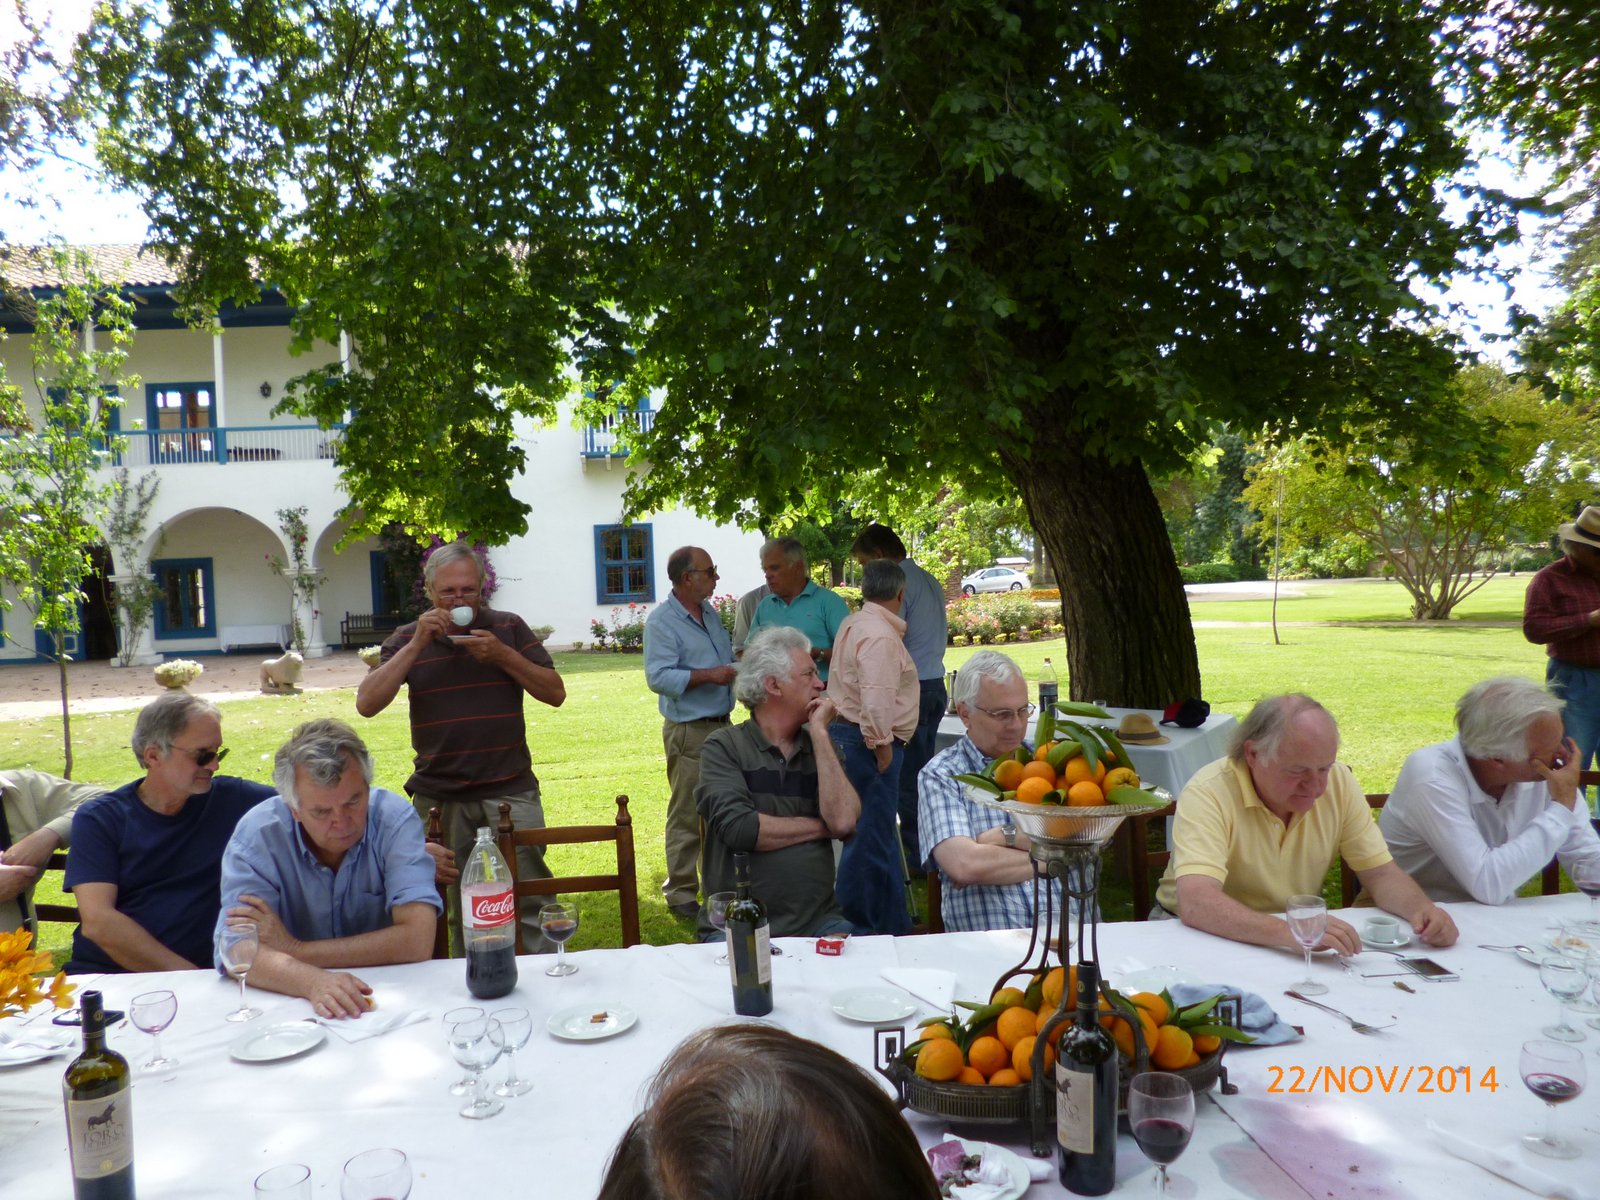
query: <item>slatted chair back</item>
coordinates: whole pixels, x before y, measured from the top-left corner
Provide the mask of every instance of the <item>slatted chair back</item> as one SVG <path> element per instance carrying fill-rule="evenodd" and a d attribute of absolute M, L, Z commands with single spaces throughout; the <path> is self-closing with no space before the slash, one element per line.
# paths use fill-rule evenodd
<path fill-rule="evenodd" d="M 500 804 L 497 836 L 500 852 L 510 865 L 517 899 L 538 896 L 552 897 L 571 893 L 616 891 L 619 896 L 623 946 L 628 948 L 639 943 L 640 938 L 633 837 L 627 795 L 617 795 L 617 814 L 614 824 L 514 830 L 511 821 L 511 806 L 507 803 Z M 616 873 L 521 880 L 517 878 L 516 847 L 520 845 L 550 846 L 605 841 L 615 842 L 617 865 Z M 523 953 L 522 923 L 517 921 L 517 951 Z"/>
<path fill-rule="evenodd" d="M 446 959 L 450 958 L 449 933 L 450 923 L 448 919 L 449 907 L 448 889 L 440 884 L 438 890 L 442 906 L 441 914 L 437 923 L 432 954 L 432 959 Z M 429 809 L 425 839 L 426 843 L 443 846 L 441 811 L 436 805 Z"/>

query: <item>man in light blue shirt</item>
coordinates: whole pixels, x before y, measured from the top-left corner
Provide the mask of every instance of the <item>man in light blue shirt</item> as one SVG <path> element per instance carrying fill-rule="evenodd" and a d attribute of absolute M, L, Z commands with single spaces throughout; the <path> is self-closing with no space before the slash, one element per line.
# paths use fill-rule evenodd
<path fill-rule="evenodd" d="M 422 961 L 430 956 L 441 904 L 420 818 L 406 797 L 371 787 L 372 760 L 360 738 L 343 722 L 327 719 L 304 723 L 276 754 L 273 777 L 279 796 L 256 806 L 240 820 L 223 854 L 219 934 L 226 925 L 255 924 L 262 947 L 248 978 L 257 987 L 306 998 L 321 1017 L 357 1017 L 370 1009 L 370 986 L 340 968 Z"/>
<path fill-rule="evenodd" d="M 820 587 L 810 580 L 803 545 L 795 538 L 785 537 L 767 541 L 761 549 L 761 565 L 770 594 L 759 603 L 750 626 L 751 639 L 763 627 L 784 626 L 796 628 L 806 635 L 812 647 L 811 657 L 817 664 L 819 677 L 826 683 L 833 645 L 838 629 L 849 614 L 849 607 L 836 592 Z"/>
<path fill-rule="evenodd" d="M 699 779 L 701 746 L 712 732 L 729 724 L 735 671 L 731 641 L 711 600 L 719 575 L 706 550 L 687 545 L 669 555 L 665 569 L 673 588 L 665 601 L 647 615 L 644 631 L 646 683 L 658 696 L 670 789 L 665 831 L 667 874 L 661 890 L 671 912 L 690 919 L 698 914 L 700 834 L 694 791 Z"/>

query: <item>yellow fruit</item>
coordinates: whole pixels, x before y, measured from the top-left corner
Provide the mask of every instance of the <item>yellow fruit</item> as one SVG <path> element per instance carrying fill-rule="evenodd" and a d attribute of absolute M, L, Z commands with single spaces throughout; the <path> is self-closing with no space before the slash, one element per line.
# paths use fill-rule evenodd
<path fill-rule="evenodd" d="M 1188 1032 L 1177 1026 L 1169 1025 L 1161 1028 L 1151 1052 L 1151 1061 L 1154 1066 L 1167 1070 L 1178 1069 L 1190 1064 L 1189 1059 L 1194 1058 L 1197 1062 L 1199 1057 L 1194 1054 L 1193 1040 Z"/>
<path fill-rule="evenodd" d="M 1034 756 L 1034 761 L 1047 761 L 1049 753 L 1058 743 L 1053 740 L 1041 744 L 1036 749 Z"/>
<path fill-rule="evenodd" d="M 1141 782 L 1136 772 L 1130 768 L 1124 767 L 1119 767 L 1108 771 L 1102 784 L 1103 790 L 1109 794 L 1112 789 L 1121 786 L 1139 787 Z"/>
<path fill-rule="evenodd" d="M 1020 803 L 1038 804 L 1043 802 L 1044 797 L 1054 790 L 1052 782 L 1037 777 L 1024 779 L 1020 782 L 1016 791 L 1016 798 Z"/>
<path fill-rule="evenodd" d="M 1072 784 L 1067 791 L 1067 802 L 1069 806 L 1078 807 L 1104 806 L 1106 802 L 1105 795 L 1097 784 L 1091 781 L 1083 781 Z"/>
<path fill-rule="evenodd" d="M 1011 1051 L 1024 1038 L 1030 1038 L 1035 1034 L 1036 1017 L 1034 1013 L 1019 1005 L 1002 1011 L 997 1020 L 997 1035 L 1007 1051 Z"/>
<path fill-rule="evenodd" d="M 1134 993 L 1128 998 L 1136 1006 L 1146 1010 L 1150 1015 L 1158 1027 L 1166 1024 L 1171 1015 L 1167 1004 L 1160 995 L 1147 992 Z"/>
<path fill-rule="evenodd" d="M 994 781 L 1005 791 L 1014 791 L 1022 778 L 1023 764 L 1013 759 L 1008 759 L 997 764 L 993 776 Z"/>
<path fill-rule="evenodd" d="M 923 1044 L 918 1053 L 915 1069 L 917 1075 L 936 1082 L 947 1082 L 955 1079 L 965 1065 L 960 1048 L 955 1042 L 942 1039 L 934 1039 Z"/>
<path fill-rule="evenodd" d="M 988 1080 L 988 1086 L 1017 1086 L 1023 1082 L 1018 1073 L 1009 1066 L 994 1073 Z"/>
<path fill-rule="evenodd" d="M 1043 1006 L 1053 1009 L 1060 1006 L 1064 996 L 1069 994 L 1075 997 L 1077 976 L 1076 966 L 1069 969 L 1059 966 L 1046 973 L 1042 987 L 1042 996 Z"/>
<path fill-rule="evenodd" d="M 1023 1082 L 1031 1081 L 1033 1077 L 1031 1059 L 1037 1038 L 1031 1034 L 1018 1041 L 1012 1052 L 1012 1068 Z M 1056 1052 L 1054 1048 L 1047 1045 L 1044 1054 L 1044 1068 L 1047 1073 L 1053 1068 L 1056 1060 Z"/>
<path fill-rule="evenodd" d="M 1220 1048 L 1222 1039 L 1218 1035 L 1202 1034 L 1193 1036 L 1193 1044 L 1195 1052 L 1201 1056 L 1210 1055 Z"/>
<path fill-rule="evenodd" d="M 997 989 L 991 996 L 990 1001 L 991 1005 L 1002 1005 L 1009 1007 L 1020 1005 L 1025 1001 L 1025 993 L 1020 989 L 1013 986 L 1007 986 Z"/>
<path fill-rule="evenodd" d="M 936 1022 L 922 1027 L 918 1030 L 918 1036 L 916 1040 L 923 1040 L 931 1038 L 940 1038 L 953 1040 L 953 1033 L 945 1024 Z"/>
<path fill-rule="evenodd" d="M 977 1069 L 985 1081 L 997 1071 L 1009 1065 L 1010 1057 L 1007 1047 L 998 1039 L 993 1037 L 983 1037 L 975 1040 L 969 1048 L 967 1057 L 970 1069 Z"/>

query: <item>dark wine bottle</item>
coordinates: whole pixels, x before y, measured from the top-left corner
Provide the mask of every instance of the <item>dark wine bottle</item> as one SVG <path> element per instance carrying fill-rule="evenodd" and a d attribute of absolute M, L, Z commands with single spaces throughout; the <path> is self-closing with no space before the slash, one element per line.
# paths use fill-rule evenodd
<path fill-rule="evenodd" d="M 1111 1192 L 1115 1184 L 1116 1131 L 1118 1087 L 1118 1063 L 1114 1039 L 1098 1024 L 1098 965 L 1081 961 L 1077 968 L 1077 1016 L 1060 1038 L 1056 1078 L 1056 1098 L 1059 1180 L 1067 1190 L 1077 1195 L 1100 1196 Z"/>
<path fill-rule="evenodd" d="M 751 892 L 748 854 L 734 854 L 735 871 L 735 896 L 726 911 L 726 930 L 735 1012 L 747 1016 L 761 1016 L 771 1012 L 773 1007 L 769 929 L 765 907 Z"/>
<path fill-rule="evenodd" d="M 106 1047 L 101 992 L 85 991 L 80 1000 L 84 1051 L 65 1070 L 63 1089 L 75 1200 L 133 1200 L 135 1195 L 133 1161 L 130 1072 L 126 1058 Z"/>

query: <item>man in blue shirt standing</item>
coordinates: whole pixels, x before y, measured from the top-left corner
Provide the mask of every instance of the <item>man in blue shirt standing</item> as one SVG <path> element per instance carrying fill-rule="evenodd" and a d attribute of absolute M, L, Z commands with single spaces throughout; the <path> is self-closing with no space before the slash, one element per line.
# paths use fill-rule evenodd
<path fill-rule="evenodd" d="M 647 685 L 658 697 L 670 790 L 665 831 L 667 874 L 662 891 L 670 911 L 685 918 L 698 914 L 700 831 L 694 791 L 699 779 L 701 746 L 712 732 L 728 725 L 733 702 L 731 685 L 736 674 L 731 641 L 711 600 L 719 575 L 706 550 L 687 545 L 672 552 L 665 567 L 672 589 L 666 600 L 647 615 L 644 630 L 644 654 Z"/>
<path fill-rule="evenodd" d="M 848 606 L 836 592 L 819 586 L 810 579 L 803 545 L 796 538 L 785 537 L 766 541 L 761 550 L 761 565 L 770 594 L 759 603 L 750 626 L 751 639 L 764 627 L 785 626 L 799 629 L 810 640 L 812 660 L 817 664 L 819 678 L 826 683 L 836 633 L 849 614 Z"/>
<path fill-rule="evenodd" d="M 239 823 L 222 857 L 222 912 L 216 928 L 248 922 L 257 925 L 262 949 L 250 973 L 250 982 L 264 989 L 304 997 L 321 1017 L 357 1017 L 368 1010 L 371 988 L 356 976 L 334 969 L 422 961 L 430 955 L 441 905 L 420 819 L 407 798 L 371 786 L 372 760 L 362 740 L 342 721 L 325 719 L 304 723 L 275 756 L 274 781 L 280 796 L 252 810 Z"/>

